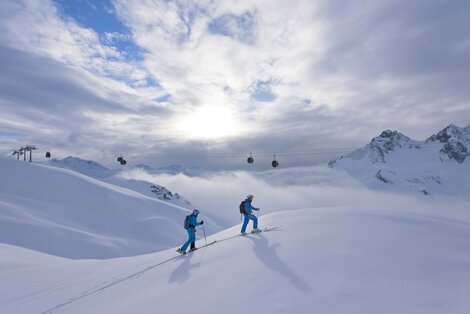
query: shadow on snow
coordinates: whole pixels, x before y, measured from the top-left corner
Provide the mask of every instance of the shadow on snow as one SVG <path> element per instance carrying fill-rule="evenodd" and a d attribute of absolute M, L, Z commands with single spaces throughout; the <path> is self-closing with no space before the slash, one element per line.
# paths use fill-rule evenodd
<path fill-rule="evenodd" d="M 249 239 L 254 242 L 255 245 L 254 250 L 255 254 L 259 260 L 272 270 L 277 272 L 283 276 L 287 277 L 292 284 L 299 290 L 304 293 L 308 293 L 311 289 L 305 281 L 304 281 L 287 266 L 279 257 L 276 252 L 277 248 L 281 245 L 277 243 L 270 245 L 268 239 L 261 234 L 257 234 L 256 236 L 248 236 Z"/>

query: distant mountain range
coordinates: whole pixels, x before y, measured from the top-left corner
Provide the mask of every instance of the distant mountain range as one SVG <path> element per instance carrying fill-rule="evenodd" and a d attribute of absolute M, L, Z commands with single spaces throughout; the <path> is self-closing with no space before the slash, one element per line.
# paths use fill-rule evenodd
<path fill-rule="evenodd" d="M 171 165 L 163 167 L 158 168 L 154 168 L 144 164 L 138 164 L 134 166 L 133 165 L 132 169 L 139 169 L 151 174 L 170 174 L 174 175 L 182 173 L 183 174 L 189 176 L 197 176 L 206 171 L 202 168 L 196 167 L 184 167 L 180 165 Z"/>
<path fill-rule="evenodd" d="M 438 194 L 470 196 L 470 178 L 469 174 L 470 168 L 470 126 L 461 128 L 452 124 L 423 141 L 413 140 L 398 131 L 387 130 L 371 140 L 366 146 L 338 159 L 331 161 L 328 166 L 336 169 L 345 171 L 357 179 L 371 187 L 385 188 L 400 191 L 417 191 L 426 195 Z"/>
<path fill-rule="evenodd" d="M 375 137 L 365 146 L 328 163 L 330 167 L 347 173 L 367 186 L 374 189 L 382 189 L 400 192 L 418 192 L 428 196 L 437 194 L 450 195 L 461 195 L 470 200 L 470 131 L 470 125 L 462 128 L 452 124 L 421 141 L 411 139 L 407 136 L 397 131 L 385 130 L 379 136 Z M 106 182 L 122 186 L 137 191 L 142 194 L 170 202 L 190 209 L 191 204 L 180 195 L 154 183 L 145 181 L 125 179 L 119 176 L 120 170 L 111 170 L 96 162 L 75 157 L 68 157 L 61 160 L 54 159 L 49 162 L 50 165 L 69 169 Z M 141 170 L 153 175 L 182 173 L 189 176 L 199 175 L 204 171 L 197 168 L 184 168 L 178 165 L 173 165 L 161 168 L 153 168 L 144 164 L 139 164 L 129 168 Z"/>

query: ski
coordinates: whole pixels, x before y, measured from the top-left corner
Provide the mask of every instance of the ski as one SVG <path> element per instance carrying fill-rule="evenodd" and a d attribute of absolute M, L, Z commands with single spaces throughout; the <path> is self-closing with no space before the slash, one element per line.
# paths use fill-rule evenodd
<path fill-rule="evenodd" d="M 257 233 L 273 231 L 280 228 L 282 226 L 278 225 L 280 226 L 270 227 L 265 227 L 261 229 L 257 232 L 252 232 L 244 234 L 238 234 L 227 238 L 216 240 L 213 241 L 199 247 L 198 249 L 204 248 L 205 247 L 210 246 L 216 243 L 226 241 L 237 237 L 241 237 L 246 236 L 252 234 L 257 234 Z M 182 256 L 189 254 L 195 251 L 197 250 L 190 251 L 183 253 L 178 250 L 177 250 L 181 255 Z"/>
<path fill-rule="evenodd" d="M 280 228 L 282 226 L 278 225 L 280 226 L 270 227 L 266 227 L 262 229 L 263 232 L 275 230 Z"/>
<path fill-rule="evenodd" d="M 218 241 L 217 240 L 213 240 L 215 241 L 210 242 L 199 247 L 198 249 L 200 249 L 214 244 Z"/>
<path fill-rule="evenodd" d="M 180 256 L 183 256 L 191 253 L 199 249 L 204 248 L 211 245 L 215 244 L 218 241 L 216 240 L 213 241 L 203 245 L 198 248 L 194 250 L 189 250 L 189 251 L 184 253 L 182 252 L 178 249 L 176 251 L 182 255 Z"/>
<path fill-rule="evenodd" d="M 239 234 L 235 236 L 231 237 L 231 238 L 239 236 L 246 236 L 252 234 L 257 234 L 262 232 L 266 232 L 273 231 L 280 228 L 282 226 L 276 226 L 274 227 L 265 227 L 257 231 L 252 231 L 247 233 L 241 234 Z M 230 239 L 229 237 L 228 239 Z"/>
<path fill-rule="evenodd" d="M 272 231 L 277 229 L 281 227 L 280 226 L 277 226 L 273 227 L 265 227 L 256 232 L 252 231 L 251 234 L 255 234 L 259 233 L 264 232 Z M 248 232 L 247 234 L 249 234 Z"/>

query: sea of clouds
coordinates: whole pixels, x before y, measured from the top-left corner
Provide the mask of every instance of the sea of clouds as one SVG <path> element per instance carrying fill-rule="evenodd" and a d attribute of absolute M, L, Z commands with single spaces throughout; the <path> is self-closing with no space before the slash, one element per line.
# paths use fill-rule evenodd
<path fill-rule="evenodd" d="M 336 208 L 340 207 L 355 208 L 372 208 L 378 210 L 391 210 L 396 211 L 405 210 L 427 215 L 442 215 L 459 219 L 466 219 L 466 209 L 468 203 L 461 199 L 443 196 L 432 197 L 416 194 L 399 194 L 395 192 L 372 190 L 364 186 L 344 172 L 331 169 L 323 165 L 274 170 L 259 172 L 238 171 L 208 172 L 196 176 L 161 174 L 151 174 L 138 169 L 133 169 L 122 174 L 124 177 L 154 182 L 182 195 L 204 214 L 209 214 L 222 221 L 225 227 L 230 227 L 240 222 L 239 205 L 248 193 L 254 195 L 253 206 L 261 208 L 260 215 L 281 211 L 309 208 Z"/>

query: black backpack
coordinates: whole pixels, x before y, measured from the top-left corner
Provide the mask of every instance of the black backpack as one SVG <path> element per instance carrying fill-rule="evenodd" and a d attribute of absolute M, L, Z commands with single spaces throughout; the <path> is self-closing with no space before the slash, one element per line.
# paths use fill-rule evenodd
<path fill-rule="evenodd" d="M 246 214 L 245 209 L 245 199 L 244 202 L 243 200 L 239 206 L 239 209 L 241 214 Z"/>
<path fill-rule="evenodd" d="M 184 224 L 184 228 L 187 229 L 191 226 L 189 224 L 191 216 L 192 215 L 188 215 L 185 217 Z"/>

